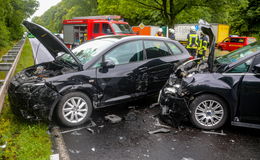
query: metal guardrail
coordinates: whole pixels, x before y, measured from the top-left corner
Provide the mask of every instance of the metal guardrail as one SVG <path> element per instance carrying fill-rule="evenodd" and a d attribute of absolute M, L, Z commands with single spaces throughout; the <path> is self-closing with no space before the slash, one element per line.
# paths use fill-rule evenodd
<path fill-rule="evenodd" d="M 4 102 L 6 93 L 12 77 L 14 75 L 16 67 L 20 58 L 24 46 L 25 40 L 26 39 L 23 39 L 15 45 L 11 50 L 9 50 L 7 54 L 2 57 L 2 61 L 6 61 L 5 57 L 13 57 L 11 58 L 15 61 L 11 62 L 9 62 L 13 60 L 8 60 L 8 63 L 0 63 L 0 71 L 8 71 L 4 80 L 0 80 L 1 83 L 2 81 L 2 85 L 0 89 L 0 114 L 3 107 Z"/>

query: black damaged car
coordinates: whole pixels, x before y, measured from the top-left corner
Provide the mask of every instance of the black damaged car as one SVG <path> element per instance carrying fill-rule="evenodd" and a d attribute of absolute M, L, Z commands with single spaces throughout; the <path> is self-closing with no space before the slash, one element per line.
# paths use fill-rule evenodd
<path fill-rule="evenodd" d="M 200 59 L 196 59 L 189 61 L 178 67 L 178 68 L 170 77 L 168 81 L 160 93 L 159 100 L 162 110 L 161 116 L 164 121 L 178 125 L 184 120 L 189 119 L 193 124 L 199 128 L 208 130 L 222 127 L 228 119 L 232 125 L 239 126 L 256 128 L 260 129 L 260 105 L 259 101 L 260 95 L 260 41 L 253 43 L 214 60 L 214 37 L 210 25 L 203 22 L 201 22 L 201 28 L 203 32 L 209 35 L 211 43 L 211 48 L 208 61 L 204 62 Z"/>
<path fill-rule="evenodd" d="M 137 99 L 158 93 L 167 80 L 173 68 L 177 64 L 188 60 L 191 57 L 184 47 L 177 42 L 167 38 L 144 36 L 110 36 L 95 39 L 79 46 L 71 51 L 55 36 L 43 27 L 33 23 L 25 21 L 23 24 L 47 49 L 55 59 L 54 61 L 40 64 L 30 67 L 15 75 L 10 84 L 8 92 L 12 109 L 17 114 L 27 119 L 39 120 L 42 119 L 52 120 L 55 115 L 63 125 L 70 126 L 74 126 L 82 124 L 90 118 L 93 109 L 105 107 Z"/>

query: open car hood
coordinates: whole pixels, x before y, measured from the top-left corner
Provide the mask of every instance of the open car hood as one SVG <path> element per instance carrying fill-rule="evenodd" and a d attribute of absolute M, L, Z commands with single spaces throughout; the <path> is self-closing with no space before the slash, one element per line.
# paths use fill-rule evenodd
<path fill-rule="evenodd" d="M 79 60 L 73 53 L 71 50 L 66 47 L 66 45 L 53 34 L 47 29 L 37 24 L 31 22 L 25 21 L 24 20 L 23 24 L 37 39 L 41 42 L 50 53 L 53 57 L 55 60 L 58 55 L 58 53 L 63 52 L 72 56 L 80 68 L 82 65 Z"/>
<path fill-rule="evenodd" d="M 208 35 L 209 39 L 209 54 L 207 64 L 208 62 L 208 68 L 209 72 L 212 72 L 213 68 L 214 59 L 215 49 L 215 37 L 212 30 L 212 26 L 210 24 L 203 20 L 199 20 L 199 27 L 200 27 L 202 32 L 207 35 Z"/>

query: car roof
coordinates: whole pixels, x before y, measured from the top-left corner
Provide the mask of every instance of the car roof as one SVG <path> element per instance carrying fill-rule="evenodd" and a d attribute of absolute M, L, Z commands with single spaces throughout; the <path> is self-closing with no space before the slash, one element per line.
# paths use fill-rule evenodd
<path fill-rule="evenodd" d="M 148 36 L 132 35 L 133 36 L 125 35 L 109 35 L 105 36 L 101 36 L 94 39 L 106 39 L 108 38 L 122 40 L 140 40 L 144 39 L 153 40 L 170 40 L 169 38 L 165 37 L 152 36 Z"/>
<path fill-rule="evenodd" d="M 256 38 L 254 37 L 229 37 L 232 38 Z"/>

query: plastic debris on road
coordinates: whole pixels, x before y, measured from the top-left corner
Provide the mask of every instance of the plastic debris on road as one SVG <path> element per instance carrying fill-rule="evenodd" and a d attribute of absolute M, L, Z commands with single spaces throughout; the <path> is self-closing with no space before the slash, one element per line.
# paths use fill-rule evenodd
<path fill-rule="evenodd" d="M 226 136 L 227 134 L 222 131 L 224 130 L 221 130 L 221 132 L 207 131 L 201 131 L 204 133 L 208 134 L 212 134 Z"/>
<path fill-rule="evenodd" d="M 91 151 L 95 152 L 95 148 L 94 147 L 90 149 L 93 150 Z"/>
<path fill-rule="evenodd" d="M 161 128 L 156 130 L 147 132 L 150 134 L 164 133 L 169 133 L 170 131 L 170 130 L 165 128 Z"/>
<path fill-rule="evenodd" d="M 122 119 L 122 118 L 116 115 L 113 114 L 105 116 L 105 119 L 110 121 L 112 123 L 117 123 L 121 121 Z"/>

